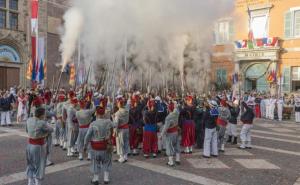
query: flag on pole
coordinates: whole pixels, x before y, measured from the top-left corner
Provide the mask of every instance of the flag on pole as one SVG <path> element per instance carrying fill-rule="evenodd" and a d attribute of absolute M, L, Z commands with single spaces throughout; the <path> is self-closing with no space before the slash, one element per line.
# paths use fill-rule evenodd
<path fill-rule="evenodd" d="M 31 80 L 34 81 L 36 80 L 36 75 L 37 77 L 36 72 L 36 37 L 31 37 L 32 53 L 32 71 Z"/>
<path fill-rule="evenodd" d="M 85 70 L 85 66 L 84 64 L 80 64 L 76 71 L 76 76 L 77 84 L 80 85 L 84 83 L 85 75 L 86 77 Z"/>
<path fill-rule="evenodd" d="M 38 34 L 38 7 L 39 5 L 38 0 L 31 0 L 31 35 L 33 36 L 37 36 Z"/>
<path fill-rule="evenodd" d="M 39 5 L 38 0 L 31 0 L 31 47 L 32 56 L 31 63 L 32 61 L 31 68 L 32 72 L 31 73 L 31 78 L 32 84 L 33 86 L 36 80 L 39 66 L 37 63 L 38 58 L 37 57 L 38 51 L 37 53 L 38 47 L 38 8 Z"/>
<path fill-rule="evenodd" d="M 252 28 L 251 19 L 251 12 L 249 6 L 247 6 L 248 17 L 249 21 L 249 26 L 248 41 L 248 49 L 253 49 L 254 47 L 254 36 Z"/>
<path fill-rule="evenodd" d="M 33 66 L 32 61 L 30 58 L 30 62 L 29 60 L 26 74 L 26 79 L 31 80 L 32 78 L 32 72 L 33 68 L 32 64 Z"/>
<path fill-rule="evenodd" d="M 38 37 L 38 47 L 37 64 L 36 69 L 37 77 L 36 81 L 40 82 L 38 83 L 43 83 L 43 81 L 45 77 L 45 66 L 46 68 L 45 61 L 45 39 L 44 37 L 40 37 L 39 39 Z"/>
<path fill-rule="evenodd" d="M 70 66 L 70 75 L 69 84 L 72 86 L 76 85 L 75 84 L 75 79 L 76 75 L 75 64 L 73 63 L 68 65 Z"/>
<path fill-rule="evenodd" d="M 41 83 L 44 79 L 44 69 L 43 60 L 42 62 L 41 60 L 39 69 L 38 82 L 40 82 Z"/>

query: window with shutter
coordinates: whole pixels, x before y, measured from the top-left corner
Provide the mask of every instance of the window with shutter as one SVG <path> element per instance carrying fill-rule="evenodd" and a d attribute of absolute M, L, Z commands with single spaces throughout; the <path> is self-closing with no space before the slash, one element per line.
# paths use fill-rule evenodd
<path fill-rule="evenodd" d="M 283 68 L 283 89 L 282 87 L 283 92 L 290 92 L 290 80 L 291 70 L 290 66 L 286 66 L 284 67 Z"/>
<path fill-rule="evenodd" d="M 297 38 L 298 37 L 300 36 L 300 10 L 296 10 L 298 11 L 295 11 L 294 16 L 294 34 Z"/>
<path fill-rule="evenodd" d="M 224 69 L 222 69 L 222 81 L 223 83 L 227 83 L 227 71 Z"/>
<path fill-rule="evenodd" d="M 219 42 L 219 34 L 218 27 L 218 23 L 215 23 L 214 33 L 215 39 L 215 43 L 218 44 Z"/>
<path fill-rule="evenodd" d="M 290 38 L 292 35 L 292 14 L 291 12 L 287 12 L 285 15 L 285 21 L 284 30 L 285 28 L 284 33 L 286 38 Z"/>
<path fill-rule="evenodd" d="M 229 43 L 232 39 L 234 33 L 233 32 L 233 26 L 230 25 L 232 21 L 227 19 L 226 20 L 222 20 L 218 21 L 215 25 L 214 34 L 215 32 L 215 44 L 225 44 Z"/>
<path fill-rule="evenodd" d="M 229 41 L 233 41 L 234 39 L 234 31 L 235 33 L 234 28 L 235 30 L 234 26 L 234 22 L 232 21 L 231 21 L 229 23 Z"/>

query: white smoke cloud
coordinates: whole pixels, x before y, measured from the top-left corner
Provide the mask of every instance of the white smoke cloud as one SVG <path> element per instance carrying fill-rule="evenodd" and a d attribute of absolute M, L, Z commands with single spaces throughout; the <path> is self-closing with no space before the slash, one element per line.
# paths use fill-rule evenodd
<path fill-rule="evenodd" d="M 127 0 L 73 0 L 74 7 L 67 12 L 65 18 L 65 23 L 66 30 L 62 45 L 63 56 L 64 60 L 69 60 L 74 49 L 75 45 L 74 40 L 78 39 L 80 29 L 74 29 L 74 17 L 68 19 L 71 10 L 74 14 L 74 9 L 82 14 L 83 21 L 82 30 L 80 36 L 84 58 L 85 63 L 103 64 L 107 63 L 111 66 L 117 57 L 117 74 L 119 75 L 116 79 L 128 77 L 132 83 L 141 84 L 141 73 L 145 82 L 144 87 L 149 84 L 153 87 L 158 88 L 162 86 L 166 86 L 167 81 L 170 87 L 173 82 L 180 88 L 184 77 L 184 85 L 191 90 L 195 90 L 202 91 L 208 80 L 210 59 L 209 54 L 213 38 L 213 32 L 214 22 L 221 17 L 226 16 L 231 12 L 234 6 L 234 0 Z M 127 73 L 131 72 L 132 74 L 128 74 L 124 73 L 124 54 L 127 58 Z M 98 76 L 101 75 L 94 70 L 94 75 Z M 66 32 L 70 28 L 71 32 Z M 176 74 L 174 78 L 174 70 Z"/>
<path fill-rule="evenodd" d="M 81 34 L 83 23 L 83 19 L 81 11 L 78 8 L 74 7 L 67 11 L 63 17 L 64 21 L 65 21 L 64 28 L 64 32 L 61 39 L 61 43 L 60 48 L 59 48 L 62 54 L 62 68 L 63 70 L 65 66 L 69 61 L 70 63 L 71 58 L 74 53 L 76 48 L 76 44 L 80 34 Z"/>

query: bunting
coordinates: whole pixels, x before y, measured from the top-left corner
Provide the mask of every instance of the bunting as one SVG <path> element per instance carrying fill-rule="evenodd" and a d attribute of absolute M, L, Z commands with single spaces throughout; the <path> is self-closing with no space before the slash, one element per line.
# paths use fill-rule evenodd
<path fill-rule="evenodd" d="M 247 40 L 239 40 L 235 41 L 235 45 L 236 49 L 249 49 L 260 48 L 265 47 L 263 48 L 274 47 L 278 47 L 279 43 L 279 41 L 278 37 L 272 37 L 268 38 L 261 38 L 253 39 L 253 41 Z"/>

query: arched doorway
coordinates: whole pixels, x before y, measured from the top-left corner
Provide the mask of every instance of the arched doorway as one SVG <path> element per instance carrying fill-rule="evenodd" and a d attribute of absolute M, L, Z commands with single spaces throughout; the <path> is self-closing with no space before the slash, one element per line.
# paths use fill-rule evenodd
<path fill-rule="evenodd" d="M 20 83 L 20 69 L 22 64 L 19 52 L 14 48 L 8 45 L 0 45 L 0 89 L 7 89 L 13 86 L 18 86 Z"/>
<path fill-rule="evenodd" d="M 268 69 L 268 63 L 254 63 L 247 68 L 244 74 L 245 74 L 245 91 L 256 90 L 260 92 L 269 90 L 268 89 L 268 84 L 266 80 L 266 72 Z"/>

